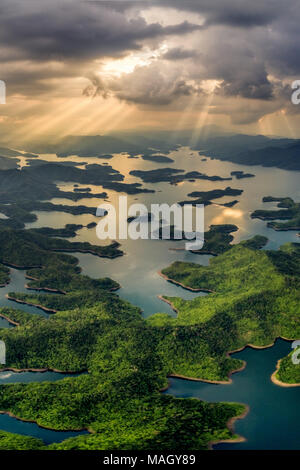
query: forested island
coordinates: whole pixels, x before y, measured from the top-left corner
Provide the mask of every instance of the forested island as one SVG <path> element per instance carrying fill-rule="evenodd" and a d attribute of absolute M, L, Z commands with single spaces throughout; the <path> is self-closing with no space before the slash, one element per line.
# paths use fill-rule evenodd
<path fill-rule="evenodd" d="M 252 218 L 258 218 L 264 220 L 273 221 L 266 224 L 271 228 L 278 231 L 300 230 L 300 203 L 296 203 L 293 199 L 289 198 L 278 198 L 269 196 L 263 198 L 263 202 L 278 202 L 278 210 L 258 210 L 254 211 L 251 215 Z M 278 222 L 278 220 L 287 220 L 287 222 Z"/>
<path fill-rule="evenodd" d="M 227 381 L 229 372 L 242 366 L 239 362 L 227 356 L 228 352 L 240 349 L 250 344 L 256 347 L 266 347 L 272 344 L 277 337 L 295 339 L 300 336 L 298 316 L 300 265 L 300 244 L 287 244 L 277 251 L 262 251 L 257 248 L 264 241 L 256 238 L 233 246 L 224 253 L 211 260 L 208 267 L 190 263 L 176 262 L 161 272 L 169 280 L 194 290 L 212 292 L 208 296 L 195 298 L 189 301 L 178 298 L 163 297 L 177 312 L 176 318 L 163 314 L 154 315 L 147 321 L 158 328 L 183 328 L 187 331 L 193 326 L 193 334 L 189 334 L 188 353 L 184 348 L 173 363 L 175 375 L 215 381 Z M 297 380 L 300 365 L 289 368 L 289 380 Z M 279 370 L 279 374 L 284 378 L 284 374 Z"/>
<path fill-rule="evenodd" d="M 171 168 L 161 168 L 163 169 L 145 170 L 131 170 L 130 175 L 140 178 L 143 182 L 148 183 L 168 182 L 171 184 L 177 184 L 183 181 L 190 180 L 198 180 L 219 181 L 223 181 L 232 180 L 232 177 L 223 177 L 215 175 L 211 176 L 205 174 L 197 171 L 193 171 L 185 173 L 184 174 L 184 170 Z"/>

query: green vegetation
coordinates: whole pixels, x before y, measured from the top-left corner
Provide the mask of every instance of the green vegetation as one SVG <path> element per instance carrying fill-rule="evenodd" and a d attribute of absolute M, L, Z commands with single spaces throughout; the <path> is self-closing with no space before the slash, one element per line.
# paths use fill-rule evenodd
<path fill-rule="evenodd" d="M 76 236 L 77 235 L 77 231 L 83 228 L 84 226 L 80 224 L 76 225 L 77 224 L 67 224 L 64 228 L 56 229 L 57 228 L 45 227 L 31 229 L 31 232 L 51 237 L 72 238 Z"/>
<path fill-rule="evenodd" d="M 42 440 L 31 437 L 25 436 L 20 435 L 2 431 L 0 431 L 0 450 L 34 450 L 41 449 L 45 446 Z"/>
<path fill-rule="evenodd" d="M 267 226 L 275 230 L 279 231 L 296 230 L 300 230 L 300 203 L 296 203 L 290 198 L 283 198 L 265 197 L 262 202 L 278 202 L 278 206 L 279 210 L 258 210 L 254 211 L 251 215 L 252 218 L 258 218 L 264 220 L 275 220 L 275 221 L 267 223 Z M 283 220 L 288 220 L 288 222 L 281 223 L 276 220 Z"/>
<path fill-rule="evenodd" d="M 233 437 L 226 425 L 228 420 L 243 413 L 245 409 L 243 405 L 227 403 L 212 404 L 192 399 L 177 399 L 159 393 L 167 384 L 167 376 L 175 374 L 199 379 L 228 382 L 228 374 L 242 367 L 242 361 L 229 357 L 228 352 L 250 343 L 260 346 L 268 345 L 278 336 L 294 338 L 299 337 L 299 301 L 300 249 L 298 244 L 288 244 L 278 251 L 262 251 L 258 250 L 267 240 L 263 237 L 258 237 L 224 249 L 224 253 L 212 259 L 208 267 L 187 263 L 176 263 L 162 272 L 171 279 L 191 288 L 213 290 L 210 295 L 189 301 L 177 298 L 167 298 L 178 311 L 177 319 L 165 314 L 157 314 L 144 321 L 139 310 L 110 291 L 118 288 L 118 284 L 109 279 L 92 279 L 80 273 L 77 259 L 70 255 L 54 252 L 67 242 L 69 250 L 76 251 L 80 244 L 58 239 L 32 231 L 6 229 L 0 231 L 0 262 L 34 266 L 26 272 L 32 279 L 29 284 L 32 289 L 52 289 L 66 294 L 27 293 L 10 293 L 16 300 L 57 311 L 48 318 L 6 308 L 0 312 L 18 324 L 15 328 L 0 330 L 0 338 L 7 345 L 6 367 L 20 369 L 50 369 L 63 371 L 88 373 L 54 382 L 2 385 L 0 389 L 0 410 L 7 411 L 20 418 L 34 421 L 43 426 L 58 430 L 72 430 L 88 429 L 90 433 L 68 439 L 61 443 L 46 446 L 50 449 L 105 449 L 190 450 L 207 448 L 209 442 Z M 20 437 L 13 448 L 42 448 L 40 441 Z M 216 236 L 229 235 L 237 226 L 211 226 L 211 232 Z M 3 433 L 3 446 L 8 448 L 14 438 L 7 433 Z M 92 251 L 96 248 L 88 244 L 86 248 Z M 290 381 L 295 377 L 292 371 Z"/>
<path fill-rule="evenodd" d="M 220 255 L 234 246 L 231 244 L 234 238 L 231 233 L 238 231 L 239 229 L 236 225 L 230 224 L 224 224 L 222 225 L 211 225 L 209 231 L 204 233 L 204 244 L 201 250 L 193 250 L 192 252 L 199 255 L 208 254 L 215 256 Z M 175 241 L 186 240 L 184 232 L 177 230 L 174 225 L 169 226 L 165 226 L 164 230 L 168 230 L 167 235 L 167 240 Z M 260 249 L 264 247 L 269 240 L 265 237 L 257 235 L 253 238 L 243 243 L 244 245 L 254 249 Z M 159 239 L 163 239 L 163 228 L 159 228 Z"/>
<path fill-rule="evenodd" d="M 204 247 L 200 250 L 194 251 L 194 253 L 201 254 L 208 254 L 217 255 L 222 253 L 231 248 L 231 244 L 234 238 L 230 233 L 238 231 L 238 227 L 235 225 L 227 224 L 222 225 L 214 225 L 210 226 L 210 230 L 204 234 Z"/>
<path fill-rule="evenodd" d="M 9 411 L 19 417 L 36 421 L 40 425 L 59 430 L 88 428 L 93 434 L 84 435 L 69 439 L 60 444 L 51 444 L 50 449 L 162 449 L 199 449 L 206 448 L 210 440 L 231 438 L 231 433 L 226 427 L 227 420 L 245 411 L 243 405 L 229 404 L 209 404 L 196 400 L 180 400 L 158 394 L 159 389 L 166 385 L 166 370 L 156 349 L 157 341 L 155 330 L 145 325 L 137 310 L 115 297 L 115 302 L 98 302 L 93 307 L 58 313 L 48 320 L 41 318 L 37 322 L 25 315 L 25 325 L 13 329 L 14 334 L 10 336 L 1 331 L 1 336 L 8 346 L 8 365 L 15 367 L 47 367 L 76 370 L 88 369 L 90 373 L 74 378 L 68 378 L 57 382 L 5 385 L 0 388 L 0 409 Z"/>
<path fill-rule="evenodd" d="M 170 158 L 163 155 L 149 155 L 147 154 L 142 156 L 142 159 L 146 161 L 152 161 L 158 163 L 170 163 L 174 162 L 174 160 Z"/>
<path fill-rule="evenodd" d="M 173 364 L 173 373 L 186 376 L 210 380 L 227 380 L 228 371 L 237 368 L 237 363 L 233 364 L 231 359 L 226 356 L 227 352 L 241 348 L 249 344 L 263 347 L 272 343 L 277 337 L 296 338 L 300 336 L 299 313 L 299 276 L 300 246 L 296 244 L 288 244 L 278 251 L 259 251 L 256 246 L 263 241 L 258 238 L 236 245 L 221 255 L 211 260 L 208 267 L 190 263 L 177 262 L 162 271 L 163 275 L 175 282 L 192 289 L 212 291 L 208 296 L 201 296 L 189 301 L 178 298 L 164 297 L 178 312 L 177 319 L 161 313 L 153 316 L 147 321 L 164 333 L 161 345 L 162 352 Z M 169 343 L 166 349 L 166 338 Z M 172 335 L 175 327 L 176 335 Z"/>
<path fill-rule="evenodd" d="M 234 238 L 230 233 L 235 232 L 239 229 L 236 225 L 228 224 L 222 225 L 211 225 L 210 230 L 204 233 L 204 247 L 200 250 L 194 250 L 193 253 L 200 254 L 205 254 L 218 255 L 231 248 L 231 243 Z M 167 235 L 167 239 L 173 241 L 187 240 L 185 234 L 181 231 L 176 229 L 174 225 L 168 226 L 160 227 L 159 232 L 159 239 L 163 239 L 163 234 L 164 236 L 163 230 L 168 230 Z M 263 240 L 267 241 L 266 239 Z"/>
<path fill-rule="evenodd" d="M 181 349 L 194 354 L 195 361 L 202 354 L 201 341 L 190 341 L 193 329 L 156 328 L 142 319 L 139 309 L 122 300 L 115 294 L 109 291 L 119 286 L 109 279 L 94 280 L 81 274 L 75 257 L 50 251 L 56 247 L 56 239 L 29 231 L 14 231 L 9 229 L 0 231 L 1 258 L 16 264 L 28 264 L 42 266 L 28 270 L 27 274 L 35 278 L 30 283 L 31 289 L 48 288 L 65 291 L 66 295 L 35 293 L 22 294 L 10 293 L 18 300 L 51 309 L 57 312 L 48 318 L 6 308 L 1 309 L 2 314 L 17 323 L 17 327 L 0 330 L 0 339 L 6 343 L 6 367 L 20 369 L 49 369 L 73 372 L 90 372 L 77 377 L 72 377 L 55 382 L 3 385 L 0 389 L 0 410 L 7 411 L 20 418 L 34 421 L 43 426 L 58 430 L 89 429 L 92 434 L 82 435 L 48 447 L 52 449 L 167 449 L 175 447 L 179 449 L 205 449 L 210 441 L 232 437 L 232 433 L 226 426 L 227 421 L 243 412 L 245 406 L 234 404 L 210 404 L 195 400 L 180 400 L 161 395 L 159 391 L 167 385 L 166 376 L 173 372 L 177 354 Z M 41 448 L 40 441 L 21 438 L 14 440 L 14 448 Z M 9 448 L 14 438 L 6 432 L 3 436 L 3 448 Z M 238 365 L 240 361 L 228 360 L 227 370 Z"/>
<path fill-rule="evenodd" d="M 52 265 L 62 262 L 67 264 L 68 266 L 76 264 L 76 260 L 57 253 L 52 253 L 57 251 L 90 253 L 102 257 L 114 258 L 123 254 L 119 249 L 119 244 L 114 242 L 106 246 L 93 245 L 87 242 L 73 242 L 63 239 L 50 237 L 42 234 L 34 230 L 13 230 L 9 228 L 5 229 L 0 229 L 0 262 L 4 264 L 20 267 L 36 267 L 45 266 L 45 269 L 51 269 Z"/>
<path fill-rule="evenodd" d="M 292 385 L 295 384 L 300 384 L 300 364 L 294 364 L 292 360 L 292 357 L 294 353 L 295 355 L 295 351 L 294 351 L 280 361 L 280 365 L 278 370 L 275 375 L 275 378 L 279 380 L 279 381 L 283 383 Z"/>
<path fill-rule="evenodd" d="M 185 201 L 178 203 L 181 205 L 190 204 L 194 205 L 198 204 L 211 205 L 212 203 L 211 199 L 216 199 L 221 198 L 225 196 L 237 196 L 242 194 L 244 190 L 234 189 L 230 187 L 225 188 L 227 189 L 219 189 L 207 191 L 196 191 L 189 194 L 188 193 L 188 197 L 193 198 L 197 198 L 190 201 Z"/>
<path fill-rule="evenodd" d="M 7 366 L 19 368 L 52 368 L 61 370 L 78 371 L 88 370 L 89 374 L 53 382 L 5 385 L 0 388 L 0 409 L 8 411 L 23 419 L 34 420 L 40 425 L 59 430 L 81 429 L 88 428 L 92 434 L 78 436 L 46 447 L 50 449 L 146 449 L 150 450 L 185 449 L 205 449 L 211 440 L 232 438 L 232 434 L 226 426 L 228 420 L 244 412 L 244 406 L 235 404 L 210 404 L 195 400 L 176 399 L 159 394 L 159 390 L 166 385 L 168 366 L 160 355 L 160 335 L 141 318 L 139 310 L 110 293 L 102 292 L 94 301 L 94 305 L 59 312 L 47 319 L 7 309 L 2 312 L 18 321 L 20 326 L 14 328 L 11 336 L 1 329 L 0 337 L 7 344 Z M 32 441 L 32 448 L 41 447 L 39 442 Z M 60 297 L 66 299 L 69 295 Z"/>
<path fill-rule="evenodd" d="M 56 163 L 39 160 L 28 166 L 23 167 L 21 172 L 18 168 L 2 169 L 0 160 L 0 211 L 9 218 L 8 225 L 13 228 L 24 228 L 24 223 L 35 221 L 37 217 L 31 212 L 36 211 L 58 211 L 67 212 L 75 215 L 84 214 L 96 214 L 96 208 L 81 206 L 55 205 L 49 202 L 44 202 L 56 198 L 64 198 L 76 201 L 85 198 L 99 198 L 103 199 L 107 197 L 106 192 L 96 194 L 83 187 L 84 190 L 62 191 L 57 187 L 57 182 L 71 182 L 77 184 L 93 184 L 117 191 L 121 191 L 130 194 L 136 194 L 146 192 L 155 192 L 141 187 L 142 185 L 138 183 L 127 184 L 122 182 L 125 177 L 108 165 L 88 165 L 83 169 L 77 168 L 73 162 Z"/>
<path fill-rule="evenodd" d="M 63 212 L 75 215 L 89 214 L 95 216 L 96 216 L 97 207 L 82 206 L 80 205 L 71 206 L 73 205 L 54 204 L 49 202 L 29 201 L 25 201 L 8 205 L 4 204 L 0 204 L 0 212 L 6 215 L 9 219 L 5 221 L 5 225 L 11 226 L 14 228 L 24 228 L 24 224 L 36 221 L 38 216 L 31 212 L 35 211 L 58 212 Z"/>
<path fill-rule="evenodd" d="M 184 170 L 171 168 L 161 168 L 163 169 L 145 170 L 134 170 L 130 172 L 130 175 L 135 176 L 141 178 L 145 182 L 149 183 L 168 182 L 172 184 L 176 184 L 183 181 L 188 180 L 195 179 L 214 181 L 219 181 L 232 180 L 231 176 L 230 178 L 225 178 L 218 176 L 209 176 L 203 173 L 196 171 L 189 172 L 184 174 Z"/>
<path fill-rule="evenodd" d="M 5 285 L 9 282 L 10 277 L 9 276 L 9 269 L 6 267 L 2 265 L 0 265 L 0 286 L 4 286 Z"/>

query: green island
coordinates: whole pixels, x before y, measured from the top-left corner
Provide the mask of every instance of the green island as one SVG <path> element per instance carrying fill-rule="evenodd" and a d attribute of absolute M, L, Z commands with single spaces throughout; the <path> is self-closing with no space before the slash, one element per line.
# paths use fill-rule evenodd
<path fill-rule="evenodd" d="M 32 437 L 20 435 L 3 431 L 0 431 L 0 450 L 16 450 L 16 449 L 21 451 L 26 450 L 41 450 L 44 448 L 44 444 L 42 440 Z"/>
<path fill-rule="evenodd" d="M 225 252 L 234 246 L 232 243 L 234 239 L 232 233 L 238 231 L 239 229 L 235 224 L 223 224 L 221 225 L 211 225 L 208 231 L 204 233 L 204 244 L 202 248 L 198 250 L 191 250 L 192 253 L 202 255 L 209 255 L 216 256 Z M 161 226 L 158 232 L 159 239 L 166 239 L 166 234 L 168 240 L 175 241 L 187 240 L 185 233 L 179 230 L 173 225 L 169 226 Z M 257 234 L 256 236 L 244 243 L 253 248 L 260 249 L 266 245 L 269 240 L 265 237 Z M 196 240 L 195 236 L 192 240 Z"/>
<path fill-rule="evenodd" d="M 64 228 L 63 228 L 42 227 L 38 228 L 30 229 L 31 232 L 39 234 L 46 235 L 50 237 L 72 238 L 73 238 L 77 235 L 77 231 L 78 231 L 85 227 L 82 224 L 66 224 Z M 86 227 L 88 228 L 88 226 L 92 224 L 88 224 Z M 95 222 L 95 226 L 97 225 Z"/>
<path fill-rule="evenodd" d="M 272 376 L 273 382 L 281 386 L 291 387 L 296 386 L 300 386 L 300 368 L 299 364 L 294 364 L 292 358 L 295 352 L 291 352 L 289 355 L 279 361 L 278 362 L 276 370 Z"/>
<path fill-rule="evenodd" d="M 44 161 L 34 161 L 35 163 L 28 166 L 24 166 L 21 170 L 17 168 L 2 169 L 0 165 L 0 212 L 9 219 L 7 220 L 0 219 L 0 227 L 8 227 L 16 229 L 24 228 L 25 224 L 38 220 L 35 211 L 64 212 L 75 215 L 90 214 L 95 216 L 97 208 L 81 205 L 53 204 L 50 200 L 60 198 L 76 201 L 89 198 L 107 199 L 107 192 L 92 193 L 89 187 L 78 188 L 78 184 L 93 184 L 120 192 L 124 192 L 128 194 L 151 193 L 155 191 L 144 188 L 138 183 L 127 184 L 123 182 L 124 176 L 110 166 L 91 164 L 82 169 L 76 167 L 74 162 L 68 162 L 56 163 Z M 69 182 L 74 184 L 73 191 L 62 191 L 56 184 L 60 182 Z"/>
<path fill-rule="evenodd" d="M 231 244 L 234 238 L 231 234 L 234 232 L 238 231 L 238 226 L 231 224 L 224 224 L 222 225 L 211 225 L 208 231 L 204 233 L 204 244 L 201 250 L 192 250 L 193 253 L 198 254 L 208 254 L 216 256 L 231 248 Z M 175 226 L 171 225 L 172 226 L 162 226 L 159 228 L 158 235 L 159 239 L 166 239 L 166 232 L 167 234 L 167 240 L 176 241 L 187 240 L 185 233 L 180 230 L 177 230 Z M 267 241 L 264 237 L 256 236 L 255 241 L 258 248 L 264 246 Z M 196 236 L 192 239 L 195 240 Z"/>
<path fill-rule="evenodd" d="M 179 298 L 163 297 L 166 302 L 170 303 L 177 314 L 176 318 L 163 314 L 156 314 L 147 321 L 156 328 L 182 328 L 189 333 L 189 343 L 179 351 L 176 345 L 176 355 L 174 357 L 171 340 L 167 350 L 162 342 L 162 349 L 173 363 L 173 374 L 202 380 L 226 382 L 231 372 L 243 366 L 241 362 L 228 357 L 228 352 L 241 349 L 248 345 L 256 347 L 266 347 L 274 343 L 275 338 L 297 339 L 300 335 L 300 327 L 298 319 L 300 266 L 300 245 L 295 243 L 285 245 L 278 251 L 262 251 L 256 247 L 263 243 L 262 236 L 233 246 L 222 254 L 210 260 L 209 266 L 201 266 L 191 263 L 176 262 L 161 272 L 164 277 L 174 283 L 195 291 L 211 293 L 206 296 L 200 296 L 190 301 Z M 291 372 L 296 383 L 299 366 L 295 366 Z"/>
<path fill-rule="evenodd" d="M 82 169 L 68 164 L 43 161 L 42 163 L 23 167 L 22 171 L 15 169 L 0 170 L 0 202 L 7 203 L 17 203 L 25 201 L 39 201 L 48 200 L 54 198 L 65 198 L 75 200 L 94 197 L 105 198 L 106 194 L 104 192 L 96 195 L 89 192 L 62 191 L 57 187 L 57 182 L 67 182 L 79 184 L 103 186 L 103 188 L 112 189 L 130 194 L 154 192 L 143 187 L 138 183 L 127 184 L 123 182 L 124 176 L 118 171 L 114 169 L 109 165 L 91 164 L 87 165 Z"/>
<path fill-rule="evenodd" d="M 177 184 L 183 181 L 190 180 L 196 180 L 221 181 L 232 180 L 232 177 L 225 178 L 220 176 L 209 176 L 203 173 L 196 171 L 192 171 L 184 174 L 184 170 L 171 168 L 161 168 L 163 169 L 145 170 L 132 170 L 129 175 L 135 176 L 139 178 L 144 182 L 149 183 L 168 182 L 171 184 Z"/>
<path fill-rule="evenodd" d="M 142 159 L 146 161 L 150 161 L 158 163 L 171 163 L 175 161 L 171 158 L 163 155 L 158 155 L 144 154 L 143 156 L 142 154 Z"/>
<path fill-rule="evenodd" d="M 251 215 L 252 218 L 258 218 L 262 220 L 270 220 L 273 222 L 268 222 L 267 226 L 275 230 L 280 231 L 296 230 L 300 230 L 300 203 L 296 203 L 293 199 L 289 198 L 278 198 L 269 196 L 263 198 L 263 202 L 278 202 L 278 210 L 258 210 L 254 211 Z M 287 220 L 287 222 L 278 222 L 278 220 Z"/>
<path fill-rule="evenodd" d="M 218 189 L 207 191 L 196 191 L 188 194 L 188 197 L 192 198 L 196 198 L 196 199 L 184 201 L 179 203 L 181 205 L 191 204 L 194 205 L 200 204 L 204 204 L 205 206 L 213 204 L 212 199 L 216 199 L 221 198 L 225 196 L 238 196 L 242 194 L 243 190 L 238 189 L 234 189 L 230 187 L 225 188 L 227 189 Z M 230 205 L 233 203 L 229 203 Z"/>

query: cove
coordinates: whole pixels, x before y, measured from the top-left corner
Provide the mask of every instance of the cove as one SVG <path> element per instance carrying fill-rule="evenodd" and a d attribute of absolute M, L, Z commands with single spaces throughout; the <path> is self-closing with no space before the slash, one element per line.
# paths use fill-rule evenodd
<path fill-rule="evenodd" d="M 49 429 L 42 428 L 35 423 L 22 421 L 6 414 L 0 414 L 0 430 L 9 432 L 38 438 L 43 440 L 45 444 L 49 444 L 62 441 L 69 438 L 84 434 L 88 434 L 88 431 L 56 431 Z M 7 383 L 27 383 L 31 382 L 54 381 L 60 380 L 69 377 L 75 377 L 81 374 L 74 374 L 74 375 L 52 372 L 46 372 L 42 373 L 34 372 L 25 372 L 17 373 L 9 371 L 0 372 L 0 385 Z"/>
<path fill-rule="evenodd" d="M 7 307 L 24 311 L 28 313 L 36 314 L 41 315 L 47 318 L 50 316 L 43 310 L 33 306 L 22 304 L 17 303 L 10 300 L 6 297 L 9 292 L 24 292 L 28 293 L 32 292 L 24 286 L 30 281 L 26 277 L 26 270 L 16 269 L 10 267 L 10 279 L 9 283 L 4 287 L 0 288 L 0 307 Z M 0 327 L 7 327 L 12 326 L 4 319 L 0 319 Z"/>
<path fill-rule="evenodd" d="M 69 438 L 78 436 L 79 435 L 88 434 L 88 431 L 84 430 L 80 431 L 55 431 L 50 429 L 46 429 L 39 426 L 35 423 L 25 422 L 10 416 L 6 414 L 0 414 L 0 430 L 18 434 L 38 438 L 43 440 L 45 444 L 57 443 Z"/>
<path fill-rule="evenodd" d="M 275 370 L 277 361 L 287 355 L 291 350 L 291 342 L 278 339 L 273 347 L 261 350 L 256 350 L 249 347 L 238 353 L 232 354 L 233 357 L 244 360 L 247 364 L 244 370 L 232 376 L 233 383 L 229 385 L 218 385 L 172 378 L 169 380 L 170 386 L 166 393 L 176 397 L 201 399 L 210 402 L 240 402 L 248 405 L 250 409 L 246 417 L 235 422 L 234 429 L 235 433 L 244 437 L 247 441 L 239 443 L 225 443 L 214 445 L 214 450 L 300 450 L 300 410 L 299 405 L 300 387 L 286 388 L 275 385 L 271 380 L 271 375 Z"/>

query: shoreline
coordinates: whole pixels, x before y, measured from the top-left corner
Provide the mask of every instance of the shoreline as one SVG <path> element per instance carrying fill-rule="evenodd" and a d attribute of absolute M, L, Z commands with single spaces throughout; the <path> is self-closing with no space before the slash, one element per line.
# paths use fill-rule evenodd
<path fill-rule="evenodd" d="M 0 369 L 0 372 L 7 372 L 22 373 L 27 372 L 40 373 L 53 372 L 61 374 L 70 375 L 83 374 L 87 372 L 88 374 L 88 371 L 75 371 L 77 372 L 71 371 L 63 371 L 58 369 L 44 368 L 38 369 L 34 368 L 20 369 L 9 367 L 7 368 Z"/>
<path fill-rule="evenodd" d="M 15 326 L 20 326 L 20 324 L 15 321 L 11 319 L 5 315 L 1 313 L 0 314 L 0 318 L 2 318 L 9 322 L 11 324 Z"/>
<path fill-rule="evenodd" d="M 214 446 L 223 443 L 231 443 L 235 444 L 237 443 L 246 442 L 246 438 L 242 436 L 238 435 L 237 436 L 236 438 L 224 439 L 222 439 L 214 441 L 209 441 L 208 445 L 208 449 L 211 450 L 216 450 L 212 447 Z M 250 411 L 250 407 L 246 404 L 241 404 L 246 407 L 245 408 L 244 412 L 239 415 L 235 416 L 231 418 L 227 421 L 226 426 L 230 432 L 234 434 L 234 426 L 236 421 L 239 420 L 244 419 Z"/>
<path fill-rule="evenodd" d="M 0 415 L 7 415 L 19 421 L 30 423 L 34 424 L 43 429 L 49 430 L 55 432 L 67 432 L 65 433 L 72 432 L 79 432 L 86 431 L 89 433 L 93 434 L 95 432 L 88 428 L 83 428 L 63 430 L 55 429 L 39 424 L 38 423 L 37 421 L 30 419 L 21 418 L 9 411 L 6 411 L 0 410 Z M 32 437 L 34 436 L 29 436 Z"/>
<path fill-rule="evenodd" d="M 53 314 L 57 313 L 57 311 L 46 307 L 44 307 L 41 305 L 39 305 L 17 299 L 12 297 L 7 294 L 6 293 L 6 298 L 11 301 L 21 304 L 35 307 L 42 310 L 46 312 L 46 313 Z"/>
<path fill-rule="evenodd" d="M 157 298 L 162 301 L 168 304 L 177 315 L 178 313 L 178 311 L 174 306 L 171 301 L 170 301 L 166 299 L 161 295 L 158 295 Z"/>
<path fill-rule="evenodd" d="M 158 271 L 157 274 L 162 277 L 166 281 L 181 287 L 186 290 L 188 290 L 194 292 L 200 292 L 211 293 L 215 293 L 215 291 L 209 289 L 201 288 L 193 288 L 186 286 L 183 284 L 177 281 L 173 280 L 167 276 L 165 275 L 160 271 Z"/>
<path fill-rule="evenodd" d="M 246 365 L 246 361 L 240 369 L 236 370 L 230 372 L 228 376 L 229 380 L 227 381 L 215 381 L 196 378 L 189 377 L 178 374 L 172 374 L 168 376 L 184 380 L 196 381 L 214 384 L 219 384 L 224 385 L 231 384 L 232 382 L 231 376 L 235 373 L 239 372 L 245 369 Z M 254 345 L 250 343 L 238 349 L 227 352 L 226 355 L 228 357 L 233 354 L 240 352 L 249 347 L 253 349 L 260 350 L 267 349 L 273 347 L 278 339 L 282 339 L 290 342 L 294 340 L 290 338 L 286 338 L 282 336 L 278 336 L 271 344 L 264 346 L 260 346 Z M 282 382 L 276 378 L 276 374 L 278 371 L 280 366 L 281 360 L 279 360 L 277 364 L 275 372 L 271 376 L 271 381 L 278 386 L 289 388 L 290 387 L 296 387 L 300 386 L 300 384 L 290 384 Z M 185 289 L 190 290 L 194 292 L 203 292 L 203 290 L 194 289 L 185 286 L 180 283 L 169 278 L 160 271 L 157 271 L 159 275 L 169 282 L 182 287 Z M 161 295 L 159 295 L 158 298 L 163 301 L 170 305 L 174 312 L 178 315 L 178 310 L 170 300 L 166 299 Z M 214 291 L 210 291 L 211 293 Z"/>
<path fill-rule="evenodd" d="M 275 385 L 280 386 L 286 388 L 290 388 L 299 387 L 300 385 L 300 383 L 290 384 L 289 383 L 281 382 L 276 376 L 276 375 L 280 368 L 280 366 L 282 359 L 278 360 L 276 368 L 276 369 L 271 376 L 271 380 Z"/>
<path fill-rule="evenodd" d="M 228 377 L 228 381 L 222 381 L 203 379 L 190 377 L 179 374 L 169 374 L 168 377 L 175 378 L 182 380 L 197 382 L 201 382 L 219 385 L 229 385 L 233 382 L 231 378 L 232 375 L 242 371 L 247 367 L 247 361 L 242 361 L 243 365 L 238 369 L 233 370 L 229 372 Z M 231 355 L 243 351 L 248 347 L 255 350 L 261 350 L 268 349 L 274 346 L 276 341 L 279 339 L 290 342 L 294 339 L 290 339 L 280 336 L 275 339 L 273 343 L 265 346 L 257 346 L 250 344 L 244 346 L 235 350 L 230 351 L 226 353 L 226 357 L 230 358 Z M 300 386 L 300 384 L 286 384 L 280 381 L 274 377 L 274 381 L 272 377 L 276 374 L 277 370 L 271 375 L 271 380 L 277 385 L 284 387 L 295 387 Z M 281 365 L 280 364 L 281 360 L 278 360 L 277 367 Z"/>
<path fill-rule="evenodd" d="M 50 251 L 61 253 L 59 252 L 73 253 L 90 254 L 101 258 L 114 259 L 124 256 L 125 253 L 123 252 L 114 254 L 114 255 L 101 254 L 91 250 L 70 249 L 54 249 Z"/>

